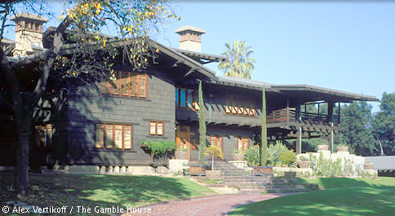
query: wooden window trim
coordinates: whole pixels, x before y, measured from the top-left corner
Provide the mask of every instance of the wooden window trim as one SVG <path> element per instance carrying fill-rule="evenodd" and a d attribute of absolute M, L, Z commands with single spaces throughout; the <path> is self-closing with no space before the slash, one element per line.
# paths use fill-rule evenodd
<path fill-rule="evenodd" d="M 148 131 L 150 136 L 164 136 L 165 132 L 164 123 L 163 121 L 149 121 L 148 127 Z M 158 132 L 158 125 L 161 124 L 162 126 L 162 132 L 160 135 Z M 155 132 L 153 133 L 151 133 L 151 124 L 153 124 L 155 128 Z"/>
<path fill-rule="evenodd" d="M 96 149 L 113 150 L 128 150 L 132 151 L 133 147 L 133 127 L 131 124 L 109 124 L 99 123 L 95 123 L 95 147 Z M 122 146 L 122 148 L 118 148 L 116 145 L 115 140 L 115 127 L 117 126 L 121 126 Z M 112 127 L 112 138 L 113 146 L 110 148 L 107 147 L 106 138 L 105 140 L 106 132 L 106 126 L 110 126 L 111 125 Z M 103 138 L 102 136 L 103 142 L 102 147 L 97 147 L 97 136 L 96 132 L 98 125 L 102 125 L 103 133 Z M 125 149 L 125 126 L 130 127 L 130 149 Z"/>
<path fill-rule="evenodd" d="M 195 111 L 200 109 L 200 107 L 198 105 L 196 93 L 198 92 L 194 89 L 192 89 L 176 87 L 176 91 L 178 92 L 178 103 L 176 103 L 176 108 L 181 109 L 190 110 Z M 185 101 L 185 107 L 183 107 L 181 106 L 182 102 L 181 97 L 181 90 L 184 90 L 185 92 L 185 98 L 184 103 Z M 190 104 L 191 104 L 192 108 L 188 106 L 189 99 L 188 92 L 190 91 L 192 92 L 191 99 L 192 100 Z"/>
<path fill-rule="evenodd" d="M 249 138 L 243 137 L 238 137 L 237 146 L 237 150 L 240 150 L 241 148 L 242 152 L 243 152 L 249 148 L 249 140 L 250 142 Z M 246 144 L 245 146 L 245 142 L 246 140 Z"/>
<path fill-rule="evenodd" d="M 212 139 L 215 139 L 214 143 L 215 141 L 214 145 L 218 147 L 219 146 L 222 152 L 223 150 L 223 137 L 219 136 L 210 136 L 210 145 L 213 145 L 211 142 Z"/>
<path fill-rule="evenodd" d="M 105 94 L 119 96 L 124 97 L 143 98 L 147 98 L 148 96 L 148 74 L 140 74 L 131 72 L 119 71 L 118 72 L 118 79 L 114 82 L 110 80 L 106 82 L 101 83 L 102 89 L 102 93 L 104 90 Z M 145 91 L 143 96 L 140 95 L 140 77 L 144 77 L 144 91 Z M 122 93 L 122 83 L 123 79 L 127 79 L 125 88 L 127 88 L 126 93 Z M 132 87 L 128 84 L 134 85 L 136 88 L 136 95 L 132 95 Z M 116 92 L 112 87 L 112 86 L 111 82 L 113 82 L 117 87 Z M 104 88 L 106 85 L 108 88 L 106 91 Z M 134 78 L 133 80 L 132 82 L 132 78 Z"/>

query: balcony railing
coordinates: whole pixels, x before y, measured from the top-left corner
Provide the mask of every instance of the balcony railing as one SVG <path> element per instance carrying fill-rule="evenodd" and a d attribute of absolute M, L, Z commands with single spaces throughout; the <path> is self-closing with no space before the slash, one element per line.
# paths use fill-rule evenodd
<path fill-rule="evenodd" d="M 267 115 L 267 123 L 288 122 L 297 122 L 297 117 L 296 112 L 294 109 L 284 108 L 285 109 L 275 110 L 273 111 Z M 314 123 L 329 124 L 329 116 L 324 114 L 314 113 L 305 112 L 301 112 L 301 119 L 302 121 L 306 121 Z M 333 115 L 333 124 L 339 124 L 340 120 L 340 116 L 338 115 Z"/>

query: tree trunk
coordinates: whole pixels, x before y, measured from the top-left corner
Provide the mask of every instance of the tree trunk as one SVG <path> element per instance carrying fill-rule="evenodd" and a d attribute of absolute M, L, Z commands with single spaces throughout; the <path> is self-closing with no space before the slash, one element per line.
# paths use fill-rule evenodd
<path fill-rule="evenodd" d="M 18 125 L 18 145 L 19 145 L 16 150 L 16 161 L 15 180 L 17 195 L 26 196 L 29 192 L 29 176 L 28 172 L 29 166 L 29 146 L 31 134 L 31 129 L 30 124 L 26 124 L 24 125 Z"/>
<path fill-rule="evenodd" d="M 210 170 L 214 171 L 214 154 L 212 157 L 212 169 Z"/>

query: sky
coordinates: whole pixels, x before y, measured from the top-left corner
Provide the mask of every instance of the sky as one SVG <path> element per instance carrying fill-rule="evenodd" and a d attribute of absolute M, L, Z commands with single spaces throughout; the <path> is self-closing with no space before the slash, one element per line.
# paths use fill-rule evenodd
<path fill-rule="evenodd" d="M 250 1 L 183 1 L 179 0 L 171 3 L 177 14 L 182 17 L 180 21 L 174 21 L 153 37 L 165 46 L 178 47 L 178 35 L 174 32 L 177 28 L 187 25 L 198 27 L 206 31 L 202 38 L 202 52 L 219 55 L 225 51 L 225 43 L 231 43 L 235 40 L 244 40 L 254 50 L 255 66 L 251 79 L 276 84 L 307 84 L 375 96 L 380 99 L 384 92 L 395 93 L 395 1 L 336 1 L 332 2 L 326 1 Z M 62 4 L 57 1 L 50 1 L 50 6 L 61 12 Z M 219 75 L 224 75 L 215 65 L 208 65 Z M 59 23 L 57 19 L 51 19 L 47 26 L 53 26 Z M 378 111 L 379 103 L 371 103 L 374 111 Z M 13 38 L 13 32 L 7 32 L 6 37 Z"/>

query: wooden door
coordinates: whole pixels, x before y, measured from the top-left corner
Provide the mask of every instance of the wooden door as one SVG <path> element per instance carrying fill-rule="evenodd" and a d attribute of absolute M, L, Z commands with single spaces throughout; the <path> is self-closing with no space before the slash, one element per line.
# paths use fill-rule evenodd
<path fill-rule="evenodd" d="M 187 159 L 190 160 L 190 152 L 191 148 L 190 139 L 190 128 L 189 126 L 179 125 L 177 126 L 176 135 L 176 142 L 178 146 L 179 149 L 183 149 L 186 150 L 187 154 Z"/>

